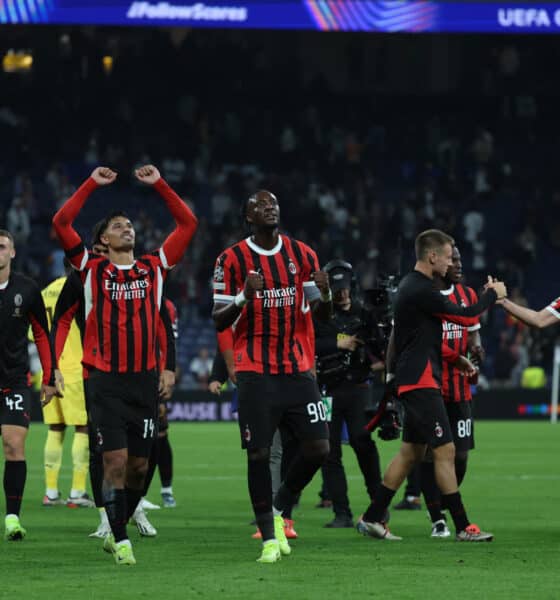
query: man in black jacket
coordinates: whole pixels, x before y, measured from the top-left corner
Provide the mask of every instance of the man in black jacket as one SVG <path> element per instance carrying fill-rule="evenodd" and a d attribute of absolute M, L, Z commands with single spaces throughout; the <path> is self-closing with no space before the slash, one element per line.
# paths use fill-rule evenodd
<path fill-rule="evenodd" d="M 366 416 L 366 405 L 371 394 L 371 389 L 363 370 L 364 361 L 356 356 L 364 350 L 360 336 L 364 326 L 362 305 L 352 297 L 352 265 L 342 260 L 333 260 L 323 268 L 329 273 L 330 286 L 333 294 L 334 314 L 328 322 L 314 321 L 316 341 L 316 353 L 320 369 L 319 380 L 332 400 L 332 417 L 329 425 L 330 437 L 330 452 L 323 469 L 326 487 L 331 496 L 335 518 L 324 527 L 333 528 L 353 527 L 353 518 L 349 502 L 346 477 L 342 463 L 341 432 L 344 421 L 347 425 L 350 444 L 356 455 L 370 499 L 381 481 L 381 475 L 378 450 L 370 434 L 365 429 L 368 420 Z"/>

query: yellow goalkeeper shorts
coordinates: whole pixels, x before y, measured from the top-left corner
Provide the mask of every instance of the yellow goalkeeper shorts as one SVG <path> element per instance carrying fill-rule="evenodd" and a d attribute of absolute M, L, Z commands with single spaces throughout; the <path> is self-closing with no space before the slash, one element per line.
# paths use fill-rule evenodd
<path fill-rule="evenodd" d="M 43 407 L 43 417 L 46 424 L 87 425 L 87 417 L 83 381 L 80 381 L 65 384 L 64 394 L 63 398 L 53 397 L 50 403 Z"/>

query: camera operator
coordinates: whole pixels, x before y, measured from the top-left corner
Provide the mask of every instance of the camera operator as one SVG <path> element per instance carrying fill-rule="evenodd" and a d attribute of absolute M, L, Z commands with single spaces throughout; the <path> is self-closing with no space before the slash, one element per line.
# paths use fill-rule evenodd
<path fill-rule="evenodd" d="M 353 518 L 349 502 L 346 477 L 342 463 L 341 432 L 344 420 L 347 425 L 350 444 L 356 455 L 370 499 L 381 480 L 381 475 L 378 450 L 375 443 L 365 428 L 367 422 L 366 409 L 371 390 L 368 381 L 372 374 L 372 360 L 364 345 L 366 336 L 363 305 L 354 297 L 352 265 L 342 260 L 333 260 L 322 269 L 329 274 L 329 281 L 333 296 L 334 313 L 328 322 L 314 321 L 319 384 L 332 399 L 332 415 L 330 425 L 330 452 L 322 471 L 326 486 L 331 496 L 335 518 L 324 527 L 335 528 L 353 527 Z"/>

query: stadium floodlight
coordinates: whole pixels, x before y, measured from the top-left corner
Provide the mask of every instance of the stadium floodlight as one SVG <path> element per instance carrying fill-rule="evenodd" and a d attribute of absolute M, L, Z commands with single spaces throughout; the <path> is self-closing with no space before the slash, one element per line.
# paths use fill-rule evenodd
<path fill-rule="evenodd" d="M 17 73 L 28 72 L 31 70 L 33 63 L 33 56 L 29 51 L 23 50 L 18 50 L 10 49 L 4 56 L 2 60 L 2 68 L 5 73 Z"/>

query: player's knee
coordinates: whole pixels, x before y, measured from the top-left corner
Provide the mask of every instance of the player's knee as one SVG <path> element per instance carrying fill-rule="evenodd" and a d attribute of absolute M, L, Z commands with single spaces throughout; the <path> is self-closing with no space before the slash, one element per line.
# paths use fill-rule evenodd
<path fill-rule="evenodd" d="M 449 443 L 432 449 L 434 462 L 454 462 L 456 452 L 454 443 Z"/>
<path fill-rule="evenodd" d="M 24 448 L 22 444 L 15 440 L 8 440 L 3 443 L 4 456 L 6 461 L 17 461 L 24 460 Z"/>
<path fill-rule="evenodd" d="M 127 458 L 126 453 L 105 453 L 103 456 L 103 466 L 105 477 L 109 480 L 121 479 L 124 478 L 127 470 Z"/>
<path fill-rule="evenodd" d="M 247 451 L 247 456 L 249 461 L 270 461 L 270 452 L 269 448 L 259 448 L 257 449 L 252 449 Z"/>

